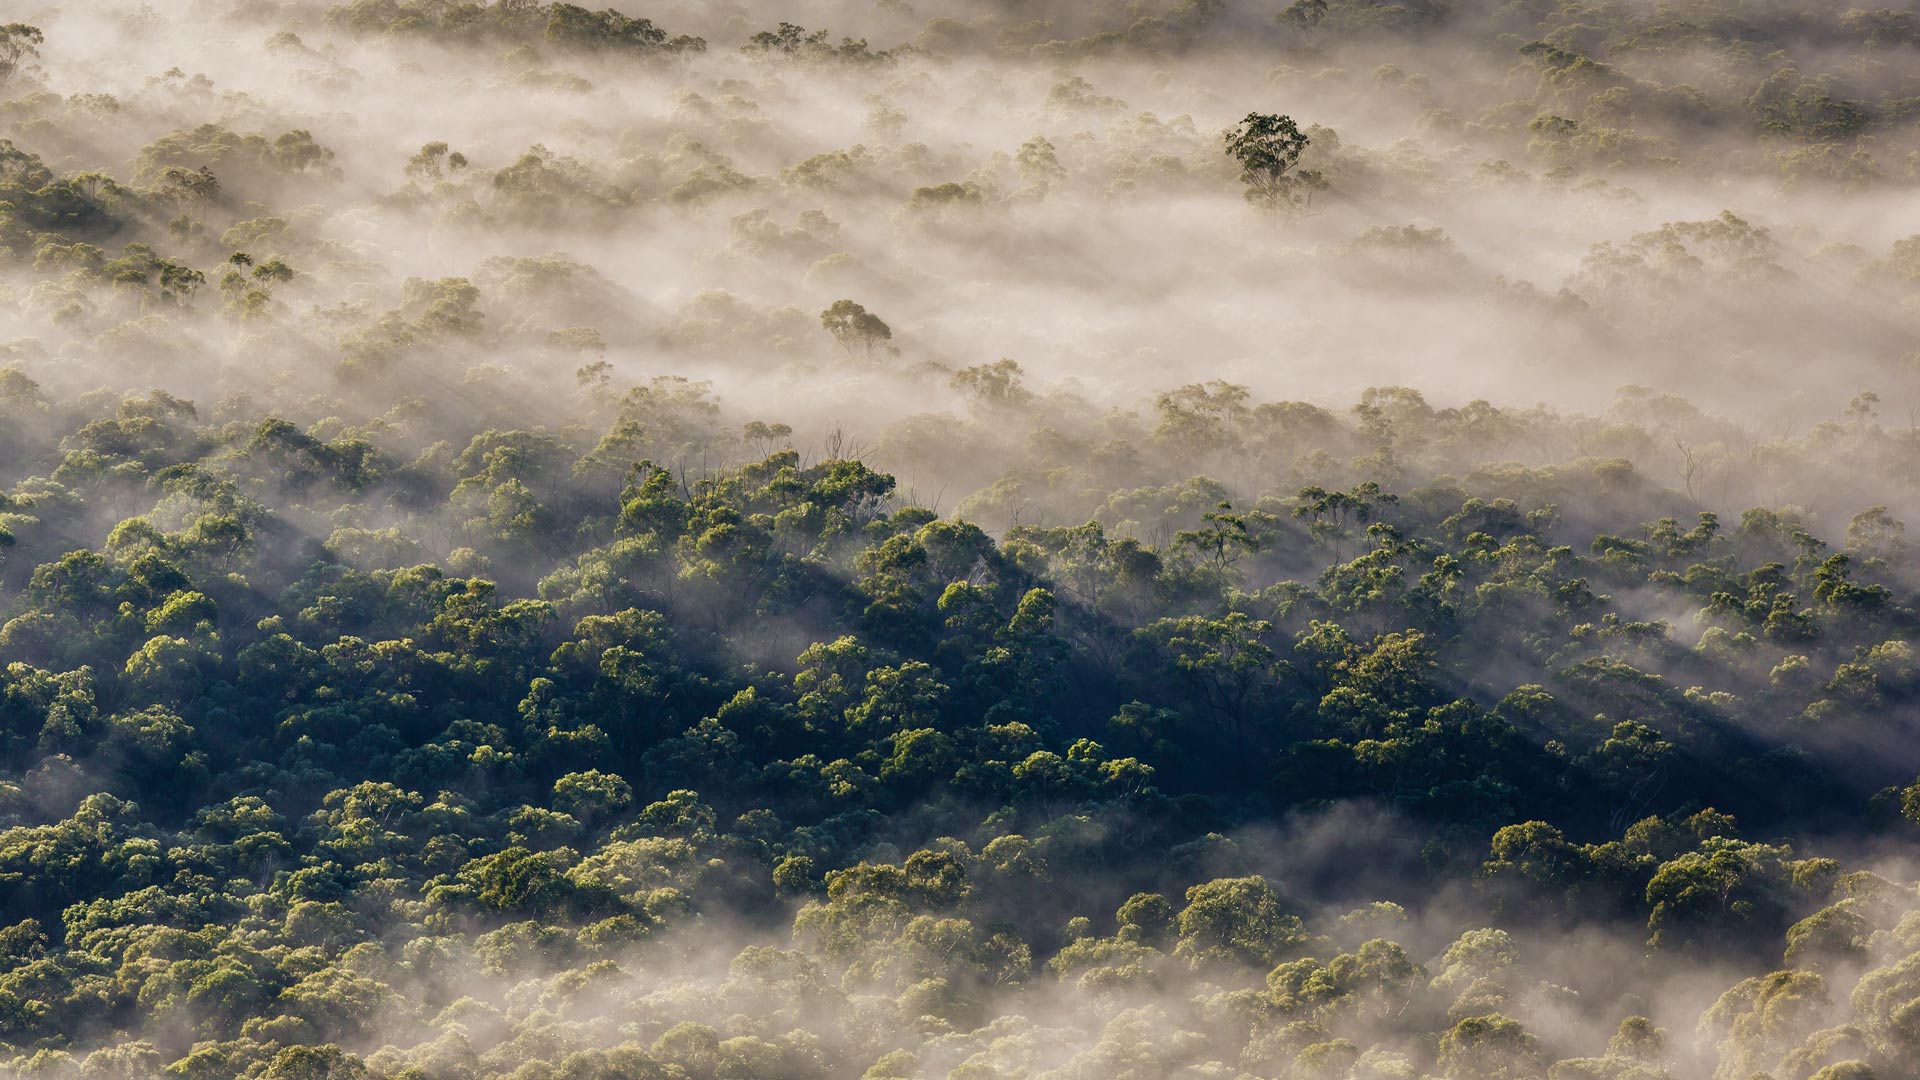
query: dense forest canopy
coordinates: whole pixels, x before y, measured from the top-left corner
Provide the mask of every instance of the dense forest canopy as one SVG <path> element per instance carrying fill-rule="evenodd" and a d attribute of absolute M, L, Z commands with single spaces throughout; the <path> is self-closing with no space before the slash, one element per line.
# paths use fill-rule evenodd
<path fill-rule="evenodd" d="M 1905 532 L 1920 497 L 1920 10 L 1783 0 L 617 0 L 618 9 L 531 0 L 23 0 L 0 18 L 0 1075 L 57 1080 L 1920 1080 L 1920 567 Z"/>

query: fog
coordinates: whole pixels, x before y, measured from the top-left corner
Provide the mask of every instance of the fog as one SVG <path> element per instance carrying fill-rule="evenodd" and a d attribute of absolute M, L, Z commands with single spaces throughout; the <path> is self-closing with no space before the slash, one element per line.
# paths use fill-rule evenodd
<path fill-rule="evenodd" d="M 1308 399 L 1341 409 L 1367 386 L 1410 385 L 1444 407 L 1477 399 L 1592 413 L 1622 384 L 1674 392 L 1733 422 L 1767 422 L 1793 400 L 1802 428 L 1867 389 L 1892 402 L 1913 398 L 1912 315 L 1900 279 L 1871 270 L 1920 219 L 1897 174 L 1901 144 L 1875 144 L 1882 179 L 1854 185 L 1780 178 L 1777 147 L 1700 123 L 1666 137 L 1653 160 L 1602 156 L 1571 168 L 1500 108 L 1543 76 L 1522 56 L 1495 68 L 1471 16 L 1420 40 L 1302 51 L 1256 12 L 1230 8 L 1184 49 L 1143 57 L 1123 50 L 1082 60 L 984 45 L 1006 13 L 981 9 L 972 47 L 904 55 L 885 65 L 767 60 L 739 53 L 751 13 L 663 9 L 648 16 L 669 32 L 707 36 L 707 52 L 666 61 L 595 60 L 557 50 L 338 32 L 318 5 L 195 5 L 188 14 L 93 3 L 41 16 L 53 39 L 38 72 L 52 95 L 111 94 L 120 105 L 103 125 L 60 122 L 74 101 L 13 107 L 37 137 L 23 142 L 61 171 L 101 170 L 125 179 L 142 146 L 208 122 L 242 134 L 306 130 L 332 157 L 300 174 L 230 176 L 201 224 L 205 254 L 232 222 L 275 215 L 292 226 L 264 243 L 299 273 L 274 327 L 332 351 L 327 332 L 389 306 L 404 278 L 472 277 L 485 258 L 563 253 L 605 279 L 602 295 L 571 305 L 482 303 L 487 361 L 530 375 L 536 388 L 567 381 L 529 345 L 562 325 L 595 326 L 622 381 L 669 373 L 710 379 L 729 410 L 812 427 L 857 420 L 866 433 L 929 402 L 910 372 L 1015 358 L 1039 386 L 1072 385 L 1094 409 L 1135 407 L 1147 395 L 1204 377 L 1243 383 L 1262 399 Z M 1303 221 L 1266 220 L 1242 202 L 1217 133 L 1254 109 L 1276 109 L 1329 130 L 1307 157 L 1331 186 Z M 899 351 L 875 372 L 844 372 L 815 314 L 846 295 L 882 316 Z M 926 20 L 970 13 L 818 8 L 787 20 L 868 39 L 873 49 L 912 41 Z M 1669 222 L 1712 221 L 1726 210 L 1765 233 L 1682 251 L 1634 241 Z M 454 179 L 407 181 L 404 163 L 428 142 L 444 142 L 472 164 Z M 1631 87 L 1649 97 L 1689 76 L 1681 58 L 1630 56 Z M 70 348 L 84 327 L 50 328 L 31 311 L 11 313 L 7 334 Z M 516 200 L 498 178 L 536 145 L 555 156 Z M 171 313 L 217 354 L 246 350 L 229 328 Z M 289 368 L 302 390 L 339 393 L 320 363 Z M 736 325 L 717 331 L 697 314 L 724 292 Z M 970 185 L 955 203 L 914 201 L 916 188 Z M 849 164 L 797 174 L 805 161 L 859 147 Z M 1020 148 L 1036 138 L 1052 145 L 1051 162 L 1020 165 Z M 1047 11 L 1050 34 L 1071 40 L 1081 18 Z M 1577 318 L 1549 302 L 1564 289 L 1579 298 Z M 1405 226 L 1441 232 L 1381 237 L 1368 231 Z M 1595 265 L 1603 243 L 1631 262 Z M 182 371 L 160 380 L 189 387 L 203 372 Z"/>
<path fill-rule="evenodd" d="M 26 0 L 1 14 L 0 212 L 0 690 L 0 900 L 0 1074 L 23 1077 L 654 1078 L 1857 1080 L 1919 1076 L 1920 681 L 1906 525 L 1920 506 L 1920 14 L 1806 1 L 1280 0 L 660 3 L 611 17 L 533 0 Z M 1266 175 L 1227 152 L 1241 125 L 1284 114 L 1305 146 Z"/>

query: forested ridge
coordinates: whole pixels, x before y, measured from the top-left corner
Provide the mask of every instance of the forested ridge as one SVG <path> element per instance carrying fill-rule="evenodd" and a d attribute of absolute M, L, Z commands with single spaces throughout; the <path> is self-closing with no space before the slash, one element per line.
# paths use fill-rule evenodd
<path fill-rule="evenodd" d="M 1920 583 L 1906 529 L 1920 496 L 1920 14 L 1773 0 L 1433 0 L 692 4 L 601 11 L 535 0 L 189 0 L 166 6 L 61 1 L 0 23 L 0 1075 L 62 1080 L 1241 1080 L 1897 1080 L 1920 1077 Z"/>

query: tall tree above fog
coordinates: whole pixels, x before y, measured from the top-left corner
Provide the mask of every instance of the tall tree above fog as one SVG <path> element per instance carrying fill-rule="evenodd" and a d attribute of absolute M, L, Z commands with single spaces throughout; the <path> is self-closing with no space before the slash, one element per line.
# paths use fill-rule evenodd
<path fill-rule="evenodd" d="M 821 324 L 851 358 L 857 349 L 866 359 L 871 360 L 876 351 L 892 340 L 892 330 L 887 324 L 859 303 L 846 299 L 836 301 L 821 313 Z"/>
<path fill-rule="evenodd" d="M 1316 31 L 1329 12 L 1328 0 L 1295 0 L 1276 16 L 1277 21 L 1293 30 L 1305 44 L 1311 44 Z"/>
<path fill-rule="evenodd" d="M 9 83 L 23 61 L 29 57 L 38 56 L 38 46 L 44 42 L 44 34 L 36 27 L 22 23 L 0 25 L 0 88 Z"/>
<path fill-rule="evenodd" d="M 1318 171 L 1297 169 L 1300 159 L 1311 141 L 1289 115 L 1249 113 L 1240 123 L 1226 132 L 1223 138 L 1226 153 L 1241 166 L 1240 180 L 1246 185 L 1245 196 L 1250 203 L 1267 211 L 1296 215 L 1309 211 L 1314 193 L 1326 190 L 1326 182 Z"/>

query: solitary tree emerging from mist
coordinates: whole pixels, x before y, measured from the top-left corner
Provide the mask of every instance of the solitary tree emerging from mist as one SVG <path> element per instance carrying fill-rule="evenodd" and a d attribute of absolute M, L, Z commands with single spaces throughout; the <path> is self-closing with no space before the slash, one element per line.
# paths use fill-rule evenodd
<path fill-rule="evenodd" d="M 779 423 L 770 424 L 757 420 L 746 423 L 742 429 L 742 439 L 751 447 L 753 452 L 763 457 L 771 453 L 773 449 L 792 437 L 793 431 L 790 425 Z"/>
<path fill-rule="evenodd" d="M 1279 13 L 1277 20 L 1297 33 L 1305 44 L 1311 45 L 1315 32 L 1328 15 L 1329 7 L 1327 0 L 1296 0 Z"/>
<path fill-rule="evenodd" d="M 1244 195 L 1250 203 L 1269 211 L 1295 215 L 1310 210 L 1313 193 L 1327 189 L 1323 177 L 1315 170 L 1296 170 L 1300 158 L 1311 142 L 1290 117 L 1285 115 L 1250 113 L 1224 136 L 1225 151 L 1241 165 L 1241 181 L 1248 186 Z"/>
<path fill-rule="evenodd" d="M 1015 163 L 1026 186 L 1025 194 L 1033 198 L 1044 198 L 1054 185 L 1066 180 L 1067 171 L 1060 165 L 1054 144 L 1042 136 L 1037 135 L 1021 145 L 1015 157 Z"/>
<path fill-rule="evenodd" d="M 1018 408 L 1030 403 L 1035 396 L 1022 385 L 1023 369 L 1015 360 L 1003 358 L 993 363 L 976 365 L 962 369 L 951 378 L 950 385 L 969 397 L 978 407 L 988 410 Z"/>
<path fill-rule="evenodd" d="M 404 170 L 408 177 L 437 180 L 449 172 L 458 172 L 465 169 L 469 163 L 464 154 L 450 150 L 449 144 L 443 141 L 434 141 L 423 145 L 418 152 L 409 158 Z"/>
<path fill-rule="evenodd" d="M 851 358 L 857 347 L 866 359 L 871 360 L 876 351 L 891 341 L 892 331 L 885 322 L 858 303 L 847 299 L 836 301 L 821 313 L 821 324 Z"/>
<path fill-rule="evenodd" d="M 21 23 L 13 23 L 0 26 L 0 87 L 4 87 L 11 79 L 26 58 L 39 55 L 37 47 L 45 41 L 42 31 L 36 27 Z"/>
<path fill-rule="evenodd" d="M 195 170 L 171 166 L 162 175 L 157 193 L 165 200 L 181 205 L 189 222 L 197 221 L 219 196 L 221 188 L 219 181 L 207 166 L 203 165 Z"/>

